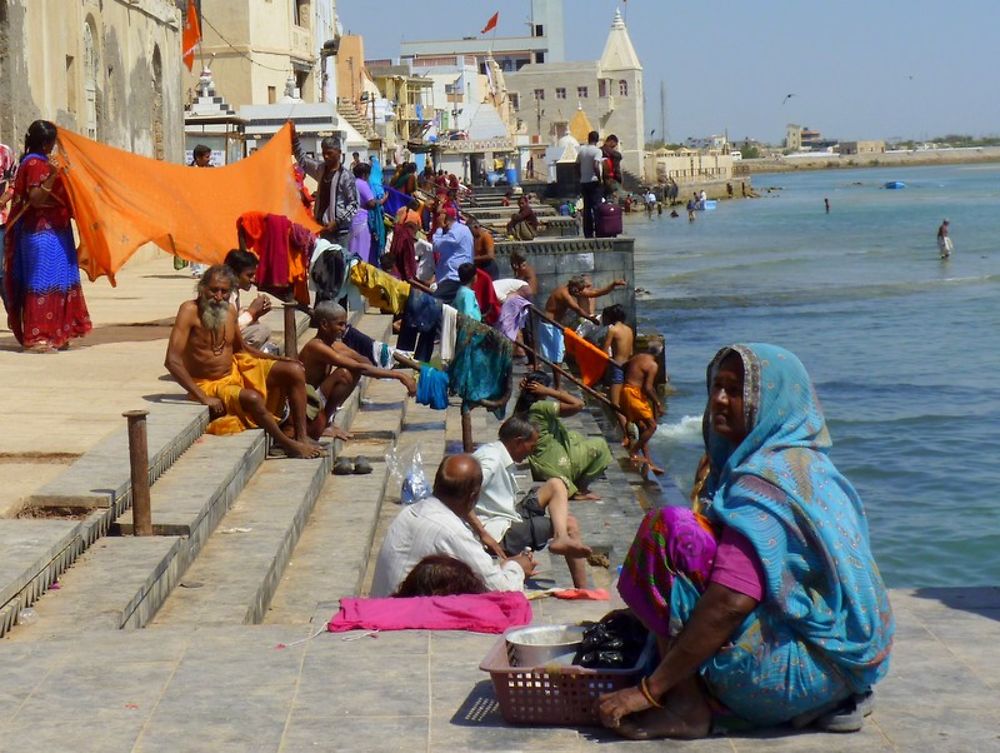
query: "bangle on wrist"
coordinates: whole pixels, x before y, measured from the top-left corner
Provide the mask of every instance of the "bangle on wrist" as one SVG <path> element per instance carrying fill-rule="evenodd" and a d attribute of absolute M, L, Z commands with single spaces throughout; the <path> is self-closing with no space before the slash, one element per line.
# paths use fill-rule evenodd
<path fill-rule="evenodd" d="M 663 708 L 663 705 L 655 699 L 648 687 L 648 678 L 644 676 L 640 679 L 639 688 L 646 700 L 655 708 Z"/>

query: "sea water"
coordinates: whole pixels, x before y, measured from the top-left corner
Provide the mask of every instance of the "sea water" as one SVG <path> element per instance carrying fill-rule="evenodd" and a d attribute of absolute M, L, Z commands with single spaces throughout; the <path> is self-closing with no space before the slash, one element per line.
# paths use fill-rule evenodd
<path fill-rule="evenodd" d="M 760 341 L 783 345 L 798 355 L 811 375 L 823 405 L 833 440 L 831 458 L 858 489 L 867 509 L 874 549 L 887 582 L 892 586 L 993 585 L 1000 583 L 1000 206 L 1000 164 L 810 172 L 754 176 L 761 199 L 720 202 L 717 211 L 701 212 L 693 223 L 682 217 L 632 215 L 625 232 L 636 237 L 636 284 L 652 292 L 639 306 L 640 325 L 659 330 L 666 336 L 668 372 L 676 392 L 667 399 L 667 412 L 650 448 L 684 492 L 688 492 L 701 450 L 701 418 L 706 402 L 705 367 L 719 347 L 730 343 Z M 943 218 L 949 218 L 955 253 L 949 261 L 939 260 L 935 234 Z M 902 191 L 881 188 L 890 179 L 907 183 Z M 831 213 L 825 213 L 823 198 L 830 199 Z"/>

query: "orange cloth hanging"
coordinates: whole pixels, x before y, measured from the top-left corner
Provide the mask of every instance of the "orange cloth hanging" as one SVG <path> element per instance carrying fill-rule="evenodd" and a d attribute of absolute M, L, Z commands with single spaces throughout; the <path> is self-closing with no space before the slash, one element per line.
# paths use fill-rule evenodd
<path fill-rule="evenodd" d="M 611 359 L 607 353 L 581 337 L 574 331 L 568 328 L 563 328 L 565 349 L 574 359 L 580 372 L 582 381 L 589 387 L 601 380 Z"/>
<path fill-rule="evenodd" d="M 238 217 L 249 210 L 282 215 L 314 231 L 320 229 L 303 204 L 293 175 L 290 126 L 286 124 L 266 145 L 247 158 L 227 166 L 208 169 L 161 162 L 98 143 L 60 127 L 57 139 L 66 168 L 63 174 L 80 238 L 79 264 L 91 280 L 106 274 L 114 285 L 114 275 L 138 248 L 149 241 L 186 260 L 210 264 L 221 263 L 229 249 L 235 246 L 234 228 Z"/>

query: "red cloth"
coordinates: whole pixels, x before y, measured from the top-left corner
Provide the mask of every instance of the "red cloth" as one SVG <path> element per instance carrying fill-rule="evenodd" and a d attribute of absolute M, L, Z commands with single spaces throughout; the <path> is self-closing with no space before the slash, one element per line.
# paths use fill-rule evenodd
<path fill-rule="evenodd" d="M 70 218 L 69 199 L 64 181 L 60 178 L 56 179 L 49 194 L 50 200 L 57 203 L 53 206 L 33 207 L 28 204 L 28 195 L 31 189 L 38 187 L 48 178 L 52 171 L 52 166 L 47 160 L 37 157 L 30 157 L 21 163 L 13 183 L 14 195 L 10 211 L 9 219 L 20 218 L 22 231 L 32 232 L 48 229 L 59 230 L 70 226 Z"/>
<path fill-rule="evenodd" d="M 606 601 L 610 599 L 609 592 L 605 589 L 574 588 L 558 590 L 552 593 L 556 598 L 566 600 L 585 600 Z"/>
<path fill-rule="evenodd" d="M 715 563 L 709 581 L 725 586 L 758 601 L 762 600 L 766 578 L 760 559 L 750 541 L 745 536 L 726 525 L 720 538 L 715 558 Z"/>
<path fill-rule="evenodd" d="M 342 597 L 340 610 L 327 624 L 328 632 L 343 632 L 356 629 L 373 630 L 403 630 L 407 629 L 456 630 L 498 634 L 510 627 L 530 624 L 532 620 L 532 608 L 523 593 L 506 591 L 477 594 L 398 598 L 367 598 Z"/>
<path fill-rule="evenodd" d="M 404 281 L 409 281 L 416 278 L 417 266 L 415 251 L 415 229 L 410 223 L 397 223 L 394 227 L 392 242 L 389 249 L 390 253 L 394 260 L 394 265 L 390 272 Z"/>
<path fill-rule="evenodd" d="M 260 260 L 260 264 L 256 276 L 258 285 L 263 288 L 286 288 L 290 285 L 289 274 L 289 242 L 292 223 L 286 216 L 270 214 L 265 217 L 263 232 L 258 241 L 251 245 L 251 238 L 247 238 L 247 246 L 255 249 Z"/>
<path fill-rule="evenodd" d="M 483 322 L 492 326 L 498 322 L 502 305 L 495 292 L 492 279 L 485 271 L 477 268 L 472 288 L 480 308 Z"/>
<path fill-rule="evenodd" d="M 596 346 L 581 337 L 574 331 L 568 328 L 563 328 L 565 351 L 572 356 L 580 372 L 583 383 L 589 387 L 601 380 L 611 359 L 608 354 Z"/>

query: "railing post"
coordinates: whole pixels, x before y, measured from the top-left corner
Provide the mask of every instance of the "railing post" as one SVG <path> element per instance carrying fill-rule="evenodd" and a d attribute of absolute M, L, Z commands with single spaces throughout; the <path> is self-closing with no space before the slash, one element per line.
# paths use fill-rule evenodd
<path fill-rule="evenodd" d="M 297 358 L 298 354 L 297 345 L 297 327 L 295 319 L 295 313 L 297 305 L 295 302 L 283 302 L 284 316 L 284 356 L 290 358 Z"/>
<path fill-rule="evenodd" d="M 461 420 L 463 451 L 465 453 L 473 453 L 474 447 L 472 431 L 471 410 L 463 406 L 461 410 Z"/>
<path fill-rule="evenodd" d="M 148 410 L 133 410 L 122 413 L 127 420 L 130 463 L 133 533 L 137 536 L 148 536 L 152 534 L 148 461 L 147 427 L 146 418 Z"/>

